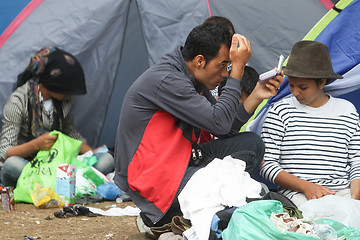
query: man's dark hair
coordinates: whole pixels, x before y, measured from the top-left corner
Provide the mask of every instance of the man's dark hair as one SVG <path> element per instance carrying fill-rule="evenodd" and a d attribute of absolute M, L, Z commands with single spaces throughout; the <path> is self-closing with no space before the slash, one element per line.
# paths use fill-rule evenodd
<path fill-rule="evenodd" d="M 182 49 L 182 54 L 185 61 L 189 61 L 193 59 L 198 55 L 203 55 L 207 63 L 217 56 L 220 48 L 224 44 L 229 50 L 231 43 L 231 35 L 227 27 L 223 24 L 212 22 L 204 23 L 194 28 L 190 33 L 187 38 L 184 46 Z"/>
<path fill-rule="evenodd" d="M 259 75 L 255 69 L 249 66 L 245 66 L 243 76 L 241 80 L 242 90 L 243 91 L 248 95 L 250 95 L 257 83 L 259 78 Z M 218 95 L 220 95 L 222 91 L 222 89 L 225 85 L 226 84 L 226 80 L 222 82 L 221 83 L 218 90 Z"/>
<path fill-rule="evenodd" d="M 235 31 L 234 27 L 232 23 L 228 18 L 220 16 L 214 16 L 207 18 L 204 22 L 204 23 L 208 23 L 213 22 L 223 24 L 227 27 L 230 32 L 231 36 L 232 35 L 236 32 Z"/>

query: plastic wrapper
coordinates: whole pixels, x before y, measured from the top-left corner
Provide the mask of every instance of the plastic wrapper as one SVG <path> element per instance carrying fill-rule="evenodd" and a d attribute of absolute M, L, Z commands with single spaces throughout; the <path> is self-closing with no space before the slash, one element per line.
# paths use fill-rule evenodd
<path fill-rule="evenodd" d="M 59 207 L 63 207 L 64 203 L 54 190 L 50 188 L 45 188 L 40 185 L 41 184 L 35 183 L 34 189 L 30 196 L 32 200 L 34 205 L 42 209 Z"/>
<path fill-rule="evenodd" d="M 239 240 L 258 239 L 276 240 L 280 239 L 299 240 L 314 240 L 319 238 L 312 236 L 293 232 L 285 231 L 283 232 L 275 226 L 275 224 L 271 221 L 270 217 L 273 212 L 276 214 L 283 213 L 283 206 L 280 201 L 274 200 L 260 200 L 251 202 L 242 207 L 235 210 L 232 216 L 227 228 L 223 232 L 222 236 L 224 240 L 231 240 L 235 239 Z"/>

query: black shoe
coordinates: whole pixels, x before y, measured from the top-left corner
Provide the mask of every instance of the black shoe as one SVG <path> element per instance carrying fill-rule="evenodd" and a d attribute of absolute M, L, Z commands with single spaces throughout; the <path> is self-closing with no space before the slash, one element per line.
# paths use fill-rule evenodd
<path fill-rule="evenodd" d="M 54 216 L 58 218 L 65 218 L 69 217 L 82 216 L 95 217 L 98 215 L 93 213 L 89 210 L 89 208 L 82 206 L 78 205 L 74 205 L 74 206 L 63 207 L 60 211 L 54 213 Z"/>

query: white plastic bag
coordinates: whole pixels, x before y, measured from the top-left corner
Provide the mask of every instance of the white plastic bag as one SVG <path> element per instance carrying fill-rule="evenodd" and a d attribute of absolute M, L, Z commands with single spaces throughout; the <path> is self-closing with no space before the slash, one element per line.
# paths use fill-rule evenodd
<path fill-rule="evenodd" d="M 308 219 L 312 221 L 322 218 L 326 218 L 334 220 L 339 222 L 347 226 L 351 226 L 360 231 L 360 201 L 352 199 L 347 197 L 343 197 L 334 195 L 328 195 L 321 198 L 317 199 L 310 200 L 305 203 L 299 207 L 305 219 Z"/>

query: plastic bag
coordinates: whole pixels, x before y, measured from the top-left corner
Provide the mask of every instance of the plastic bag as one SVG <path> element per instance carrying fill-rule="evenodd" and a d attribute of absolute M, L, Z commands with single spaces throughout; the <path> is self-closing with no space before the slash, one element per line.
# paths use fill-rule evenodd
<path fill-rule="evenodd" d="M 49 135 L 59 135 L 56 141 L 50 150 L 43 150 L 39 151 L 33 160 L 25 165 L 24 169 L 23 169 L 17 182 L 17 186 L 14 190 L 14 198 L 15 202 L 21 202 L 34 203 L 30 195 L 34 189 L 35 183 L 41 184 L 43 187 L 47 188 L 56 189 L 56 168 L 62 163 L 66 163 L 70 164 L 74 158 L 78 155 L 82 142 L 66 135 L 58 131 L 52 131 Z"/>
<path fill-rule="evenodd" d="M 102 185 L 99 185 L 97 188 L 97 193 L 98 193 L 104 198 L 108 200 L 114 201 L 123 191 L 117 187 L 114 183 L 110 182 L 106 183 Z"/>
<path fill-rule="evenodd" d="M 339 222 L 347 226 L 351 226 L 359 230 L 360 230 L 360 201 L 346 197 L 339 196 L 335 195 L 328 195 L 318 199 L 313 199 L 308 201 L 299 207 L 299 208 L 303 213 L 304 218 L 314 221 L 314 220 L 322 218 L 326 218 L 334 220 Z"/>
<path fill-rule="evenodd" d="M 77 168 L 76 179 L 76 198 L 79 198 L 83 196 L 95 195 L 97 191 L 97 186 L 103 185 L 104 183 L 108 182 L 108 180 L 105 175 L 104 175 L 98 171 L 94 168 L 81 161 L 77 159 L 73 159 L 71 164 L 75 164 Z"/>
<path fill-rule="evenodd" d="M 251 202 L 242 207 L 235 210 L 232 216 L 227 228 L 223 232 L 222 236 L 224 240 L 243 239 L 265 239 L 269 240 L 271 239 L 276 240 L 280 239 L 299 240 L 309 240 L 320 239 L 312 236 L 285 231 L 286 232 L 281 232 L 272 222 L 270 219 L 271 213 L 273 212 L 278 214 L 283 212 L 283 206 L 280 201 L 274 200 L 260 200 Z"/>
<path fill-rule="evenodd" d="M 348 226 L 348 227 L 341 223 L 337 221 L 330 219 L 324 218 L 320 218 L 322 219 L 315 220 L 314 222 L 314 226 L 315 228 L 317 224 L 320 225 L 326 225 L 333 229 L 333 232 L 326 237 L 328 238 L 321 238 L 328 240 L 337 239 L 356 240 L 360 239 L 360 231 L 351 226 Z M 320 233 L 319 229 L 318 232 Z"/>
<path fill-rule="evenodd" d="M 30 195 L 33 202 L 35 206 L 43 209 L 50 208 L 59 207 L 63 207 L 64 203 L 54 190 L 50 188 L 42 188 L 44 187 L 37 183 L 35 183 L 34 189 L 32 193 Z"/>

